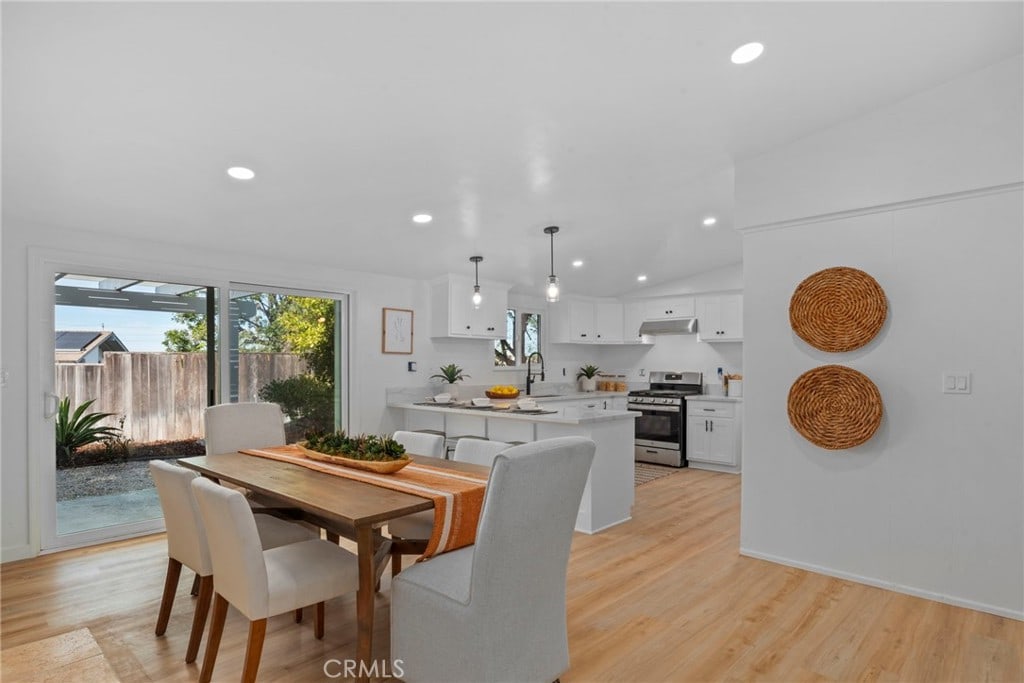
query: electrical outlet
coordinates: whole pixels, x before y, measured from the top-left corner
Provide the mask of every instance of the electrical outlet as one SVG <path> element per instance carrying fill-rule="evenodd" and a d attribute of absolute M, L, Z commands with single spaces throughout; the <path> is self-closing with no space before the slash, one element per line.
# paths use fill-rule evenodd
<path fill-rule="evenodd" d="M 942 378 L 942 389 L 943 393 L 952 394 L 971 394 L 971 373 L 968 371 L 944 371 Z"/>
<path fill-rule="evenodd" d="M 642 369 L 639 369 L 639 376 L 643 377 L 646 375 L 646 371 L 644 368 L 640 368 Z"/>
<path fill-rule="evenodd" d="M 413 361 L 409 361 L 407 364 L 407 368 L 409 372 L 416 372 L 417 370 L 417 363 Z"/>

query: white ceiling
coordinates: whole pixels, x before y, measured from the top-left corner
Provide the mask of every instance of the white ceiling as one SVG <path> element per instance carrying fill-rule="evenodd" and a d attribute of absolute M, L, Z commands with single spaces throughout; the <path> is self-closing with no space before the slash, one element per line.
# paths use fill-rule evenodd
<path fill-rule="evenodd" d="M 568 293 L 611 295 L 637 292 L 636 273 L 646 272 L 650 286 L 741 260 L 739 236 L 732 229 L 733 163 L 1022 51 L 1022 3 L 508 3 L 3 3 L 3 218 L 221 248 L 414 277 L 472 271 L 469 256 L 482 253 L 481 275 L 539 293 L 550 263 L 545 225 L 562 226 L 555 245 L 556 269 Z M 742 68 L 729 63 L 731 50 L 752 39 L 767 45 L 763 58 Z M 247 184 L 229 179 L 224 171 L 230 165 L 251 165 L 258 177 Z M 701 231 L 698 220 L 708 211 L 720 217 L 718 231 Z M 422 211 L 435 215 L 431 226 L 413 225 L 409 217 Z M 576 257 L 587 263 L 578 271 L 568 264 Z"/>

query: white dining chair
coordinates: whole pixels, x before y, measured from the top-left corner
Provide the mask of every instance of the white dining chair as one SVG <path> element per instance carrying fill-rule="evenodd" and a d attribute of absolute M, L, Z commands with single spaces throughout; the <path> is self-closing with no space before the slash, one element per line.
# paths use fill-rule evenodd
<path fill-rule="evenodd" d="M 434 514 L 434 510 L 427 510 L 391 520 L 388 525 L 389 535 L 394 539 L 400 539 L 405 542 L 393 544 L 394 550 L 391 554 L 391 569 L 393 577 L 401 571 L 403 551 L 422 552 L 432 533 Z M 508 448 L 509 444 L 505 442 L 477 439 L 462 439 L 457 442 L 452 460 L 487 466 L 489 467 L 498 453 Z"/>
<path fill-rule="evenodd" d="M 229 403 L 206 407 L 203 412 L 204 419 L 206 454 L 217 454 L 235 452 L 247 448 L 255 448 L 286 444 L 286 439 L 282 411 L 276 403 Z"/>
<path fill-rule="evenodd" d="M 213 569 L 206 534 L 191 487 L 192 481 L 200 476 L 196 472 L 158 460 L 149 461 L 149 469 L 157 491 L 165 521 L 168 550 L 168 565 L 155 633 L 161 637 L 166 631 L 182 567 L 187 567 L 196 573 L 199 583 L 192 628 L 185 659 L 188 664 L 196 660 L 213 593 Z M 262 547 L 271 548 L 317 538 L 309 529 L 268 515 L 259 515 L 256 522 L 258 536 Z"/>
<path fill-rule="evenodd" d="M 486 683 L 504 681 L 551 683 L 569 668 L 566 620 L 566 574 L 573 529 L 595 449 L 594 441 L 580 437 L 561 437 L 510 448 L 494 458 L 474 545 L 440 555 L 406 569 L 392 580 L 391 611 L 391 658 L 402 663 L 405 683 Z"/>
<path fill-rule="evenodd" d="M 393 435 L 393 439 L 403 445 L 407 453 L 440 458 L 444 456 L 445 438 L 440 435 L 428 433 L 407 431 L 396 431 Z"/>
<path fill-rule="evenodd" d="M 255 681 L 260 661 L 268 618 L 309 605 L 316 605 L 315 637 L 320 640 L 324 637 L 325 600 L 356 591 L 358 584 L 358 562 L 353 554 L 329 541 L 315 539 L 264 550 L 261 546 L 255 518 L 244 497 L 238 492 L 198 477 L 191 484 L 206 531 L 215 580 L 212 622 L 199 680 L 208 683 L 212 677 L 229 604 L 239 610 L 249 621 L 249 632 L 241 680 L 245 683 Z"/>

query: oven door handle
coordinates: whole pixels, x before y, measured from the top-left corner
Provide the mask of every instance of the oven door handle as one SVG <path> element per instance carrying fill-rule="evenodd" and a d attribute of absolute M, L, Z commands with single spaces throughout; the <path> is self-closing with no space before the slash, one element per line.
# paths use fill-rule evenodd
<path fill-rule="evenodd" d="M 644 405 L 636 404 L 629 404 L 627 409 L 642 412 L 664 412 L 679 413 L 681 409 L 677 406 L 653 406 L 645 404 Z"/>

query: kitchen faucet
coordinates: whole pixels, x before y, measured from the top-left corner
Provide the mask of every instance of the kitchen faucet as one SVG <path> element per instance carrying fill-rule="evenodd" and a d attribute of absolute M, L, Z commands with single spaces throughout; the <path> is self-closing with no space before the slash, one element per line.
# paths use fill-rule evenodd
<path fill-rule="evenodd" d="M 526 393 L 527 396 L 531 395 L 531 387 L 534 382 L 533 378 L 532 365 L 535 356 L 540 361 L 540 380 L 541 382 L 545 381 L 544 362 L 543 356 L 538 352 L 534 352 L 528 357 L 527 362 Z"/>

